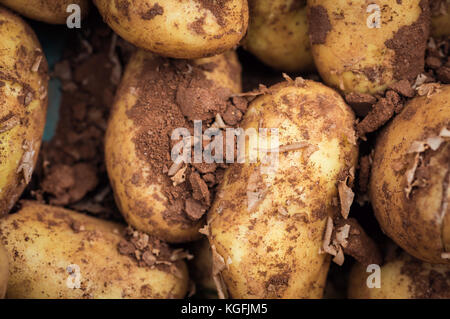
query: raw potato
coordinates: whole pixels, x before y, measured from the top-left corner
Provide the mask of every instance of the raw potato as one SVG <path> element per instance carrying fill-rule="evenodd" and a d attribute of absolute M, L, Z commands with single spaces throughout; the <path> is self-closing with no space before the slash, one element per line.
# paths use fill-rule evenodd
<path fill-rule="evenodd" d="M 89 8 L 89 0 L 0 0 L 0 4 L 4 5 L 26 17 L 48 23 L 53 24 L 66 24 L 66 19 L 74 12 L 72 11 L 66 12 L 69 5 L 72 4 L 78 5 L 80 8 L 81 18 L 87 15 Z"/>
<path fill-rule="evenodd" d="M 9 273 L 8 261 L 8 257 L 5 248 L 0 243 L 0 299 L 2 299 L 5 297 L 7 288 Z"/>
<path fill-rule="evenodd" d="M 447 265 L 425 263 L 415 259 L 403 252 L 401 255 L 383 265 L 380 269 L 380 288 L 368 288 L 367 283 L 373 284 L 373 277 L 375 274 L 371 269 L 367 272 L 367 267 L 360 264 L 355 264 L 350 274 L 348 293 L 349 298 L 354 299 L 401 299 L 450 298 L 450 267 Z"/>
<path fill-rule="evenodd" d="M 222 53 L 236 46 L 245 34 L 248 23 L 248 7 L 247 0 L 221 0 L 217 1 L 205 0 L 166 0 L 162 1 L 148 0 L 119 0 L 115 1 L 107 0 L 94 0 L 102 16 L 114 31 L 126 40 L 139 47 L 161 55 L 176 58 L 194 59 Z"/>
<path fill-rule="evenodd" d="M 7 298 L 176 298 L 183 298 L 187 291 L 188 277 L 186 264 L 181 260 L 174 263 L 178 272 L 171 272 L 166 264 L 155 268 L 139 267 L 134 259 L 119 253 L 118 246 L 123 237 L 120 233 L 124 230 L 121 225 L 87 216 L 82 214 L 60 208 L 43 205 L 32 202 L 25 202 L 23 207 L 18 213 L 9 215 L 0 220 L 0 238 L 7 249 L 11 265 Z M 78 277 L 81 288 L 76 288 Z M 79 231 L 74 226 L 77 222 Z"/>
<path fill-rule="evenodd" d="M 429 30 L 429 8 L 427 0 L 381 0 L 376 2 L 380 11 L 380 28 L 373 27 L 369 28 L 368 24 L 377 13 L 372 3 L 365 0 L 346 1 L 308 0 L 308 9 L 309 31 L 312 44 L 312 52 L 316 66 L 324 82 L 345 92 L 376 93 L 381 92 L 394 82 L 404 79 L 414 81 L 418 74 L 424 71 L 424 57 Z"/>
<path fill-rule="evenodd" d="M 431 0 L 432 15 L 431 22 L 431 35 L 434 37 L 450 36 L 450 0 Z"/>
<path fill-rule="evenodd" d="M 38 156 L 45 123 L 47 105 L 48 69 L 46 60 L 35 34 L 21 18 L 5 9 L 0 8 L 0 216 L 6 213 L 11 209 L 29 181 Z"/>
<path fill-rule="evenodd" d="M 245 48 L 266 64 L 276 69 L 287 72 L 312 71 L 314 66 L 308 34 L 308 29 L 306 11 L 306 1 L 290 0 L 278 0 L 274 1 L 266 0 L 249 0 L 250 14 L 249 26 L 246 37 L 243 44 Z"/>
<path fill-rule="evenodd" d="M 196 221 L 189 220 L 183 211 L 185 202 L 179 203 L 181 207 L 177 206 L 178 201 L 173 199 L 173 193 L 179 194 L 185 190 L 185 181 L 172 190 L 171 186 L 174 182 L 162 168 L 156 172 L 152 171 L 157 163 L 170 158 L 170 132 L 162 134 L 154 127 L 162 121 L 178 121 L 177 127 L 189 127 L 188 123 L 181 113 L 177 100 L 180 83 L 170 84 L 165 82 L 157 84 L 158 79 L 176 79 L 176 73 L 185 72 L 185 75 L 201 73 L 207 82 L 198 83 L 206 87 L 190 87 L 188 92 L 208 91 L 207 100 L 213 99 L 216 93 L 238 93 L 241 89 L 239 63 L 235 52 L 228 52 L 222 55 L 190 61 L 169 61 L 141 49 L 130 61 L 119 88 L 109 122 L 105 143 L 105 154 L 108 173 L 118 206 L 128 223 L 137 229 L 169 242 L 183 242 L 197 240 L 202 236 L 198 231 L 204 224 L 204 217 Z M 140 111 L 139 118 L 156 118 L 156 110 L 150 108 L 168 108 L 162 112 L 164 116 L 170 111 L 175 113 L 172 118 L 161 118 L 155 125 L 140 124 L 136 125 L 131 115 L 139 105 L 150 105 Z M 143 133 L 145 137 L 157 136 L 155 145 L 143 159 L 139 149 L 145 142 L 140 142 L 139 138 Z M 146 100 L 147 91 L 159 91 L 164 100 Z M 170 62 L 182 67 L 188 67 L 185 71 L 172 68 L 167 71 L 160 71 L 164 64 L 169 66 Z M 197 106 L 203 107 L 205 97 L 200 97 Z M 163 159 L 153 159 L 159 152 L 163 152 Z M 208 71 L 212 65 L 213 69 Z M 170 161 L 169 166 L 174 163 Z"/>
<path fill-rule="evenodd" d="M 436 263 L 450 263 L 450 259 L 444 253 L 450 253 L 450 207 L 448 203 L 450 194 L 449 190 L 450 180 L 450 145 L 449 140 L 450 120 L 450 84 L 440 87 L 441 92 L 433 94 L 429 99 L 425 96 L 415 98 L 409 101 L 402 112 L 381 131 L 376 143 L 370 183 L 370 196 L 376 217 L 383 231 L 408 253 L 417 258 L 427 262 Z"/>
<path fill-rule="evenodd" d="M 329 255 L 321 252 L 327 218 L 340 210 L 335 205 L 338 194 L 337 182 L 346 178 L 356 162 L 358 150 L 355 142 L 354 115 L 351 109 L 335 91 L 319 83 L 298 78 L 272 86 L 267 93 L 256 98 L 250 105 L 241 126 L 245 130 L 251 128 L 278 128 L 280 150 L 278 166 L 274 159 L 267 161 L 249 163 L 248 150 L 257 146 L 246 143 L 246 160 L 244 164 L 234 163 L 227 171 L 208 216 L 209 238 L 213 252 L 214 270 L 219 287 L 219 296 L 224 297 L 227 289 L 231 298 L 322 298 L 330 260 Z M 271 149 L 277 145 L 268 143 L 261 145 L 262 149 Z"/>

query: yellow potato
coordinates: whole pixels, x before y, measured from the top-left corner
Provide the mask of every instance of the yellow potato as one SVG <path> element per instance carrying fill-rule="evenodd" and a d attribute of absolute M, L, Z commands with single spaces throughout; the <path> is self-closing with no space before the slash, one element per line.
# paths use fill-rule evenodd
<path fill-rule="evenodd" d="M 45 123 L 47 104 L 48 69 L 46 60 L 39 43 L 34 33 L 24 21 L 16 15 L 0 7 L 0 216 L 6 213 L 11 209 L 29 181 L 38 155 Z"/>
<path fill-rule="evenodd" d="M 430 16 L 428 2 L 424 0 L 381 0 L 373 3 L 363 0 L 348 1 L 344 0 L 329 1 L 325 0 L 308 0 L 308 10 L 309 30 L 312 47 L 312 52 L 316 66 L 324 82 L 345 92 L 376 93 L 381 92 L 394 82 L 404 79 L 414 81 L 418 74 L 423 72 L 425 50 L 429 32 Z M 377 24 L 377 15 L 379 19 Z"/>
<path fill-rule="evenodd" d="M 4 298 L 6 294 L 9 272 L 8 263 L 8 259 L 6 251 L 4 247 L 0 243 L 0 299 Z"/>
<path fill-rule="evenodd" d="M 430 0 L 431 7 L 432 11 L 431 26 L 431 35 L 434 37 L 439 37 L 446 36 L 450 35 L 450 0 Z"/>
<path fill-rule="evenodd" d="M 201 236 L 197 231 L 204 225 L 204 218 L 196 221 L 188 218 L 184 211 L 185 200 L 193 195 L 186 182 L 181 182 L 176 186 L 162 166 L 169 168 L 173 165 L 170 155 L 171 133 L 177 128 L 189 128 L 191 124 L 183 115 L 179 93 L 182 87 L 189 85 L 188 92 L 202 92 L 196 105 L 200 108 L 206 107 L 216 98 L 216 94 L 228 94 L 240 92 L 240 66 L 234 51 L 225 54 L 191 61 L 179 60 L 172 61 L 141 50 L 131 60 L 127 67 L 115 100 L 106 135 L 105 155 L 108 173 L 118 206 L 128 223 L 137 229 L 169 242 L 182 242 L 196 240 Z M 197 98 L 186 98 L 197 102 Z"/>
<path fill-rule="evenodd" d="M 406 105 L 402 112 L 398 115 L 381 131 L 376 143 L 370 182 L 370 196 L 376 217 L 383 231 L 408 253 L 417 258 L 427 262 L 436 263 L 450 263 L 445 254 L 450 252 L 450 207 L 447 203 L 449 194 L 449 182 L 450 145 L 449 140 L 450 120 L 450 84 L 440 87 L 441 92 L 433 94 L 429 99 L 425 96 L 412 99 Z"/>
<path fill-rule="evenodd" d="M 355 164 L 358 151 L 355 142 L 354 115 L 351 109 L 335 91 L 319 83 L 298 78 L 294 81 L 283 82 L 271 87 L 268 92 L 252 101 L 241 125 L 242 129 L 278 128 L 278 134 L 280 149 L 278 162 L 268 154 L 269 160 L 264 160 L 264 155 L 260 153 L 258 161 L 252 163 L 249 151 L 258 147 L 255 142 L 250 146 L 251 137 L 245 145 L 246 152 L 245 163 L 234 163 L 227 171 L 208 216 L 209 239 L 212 247 L 217 283 L 223 281 L 226 286 L 219 289 L 225 295 L 226 289 L 232 298 L 322 298 L 330 260 L 328 254 L 320 253 L 327 219 L 340 210 L 334 204 L 338 195 L 337 182 L 345 179 Z M 276 142 L 270 144 L 261 139 L 260 150 L 274 149 Z"/>
<path fill-rule="evenodd" d="M 39 204 L 32 202 L 25 202 L 23 207 L 18 213 L 9 215 L 0 220 L 0 238 L 7 250 L 10 261 L 10 275 L 7 294 L 7 298 L 183 298 L 186 294 L 188 282 L 187 268 L 183 260 L 172 263 L 173 268 L 166 265 L 159 265 L 154 268 L 138 266 L 135 260 L 119 253 L 118 245 L 123 238 L 121 225 L 91 217 L 64 209 Z"/>
<path fill-rule="evenodd" d="M 0 0 L 0 4 L 4 5 L 26 17 L 48 23 L 53 24 L 65 24 L 67 19 L 73 12 L 71 9 L 68 13 L 66 8 L 71 4 L 78 5 L 80 8 L 81 18 L 87 15 L 89 8 L 89 0 Z"/>
<path fill-rule="evenodd" d="M 367 267 L 360 264 L 356 264 L 351 271 L 349 279 L 348 294 L 349 298 L 356 299 L 399 299 L 450 298 L 450 269 L 449 265 L 432 264 L 421 262 L 404 253 L 394 259 L 389 261 L 380 268 L 380 288 L 373 287 L 375 280 L 373 276 L 376 275 L 371 268 L 367 273 Z M 367 282 L 374 288 L 369 288 Z"/>
<path fill-rule="evenodd" d="M 306 1 L 290 0 L 278 0 L 274 1 L 266 0 L 249 0 L 250 16 L 249 25 L 246 37 L 243 43 L 244 48 L 253 54 L 266 64 L 278 70 L 289 72 L 310 71 L 314 69 L 314 64 L 312 56 L 308 34 L 308 29 L 306 11 Z"/>
<path fill-rule="evenodd" d="M 120 0 L 116 1 L 104 0 L 94 0 L 102 16 L 112 29 L 127 41 L 139 47 L 161 55 L 176 58 L 194 59 L 222 53 L 236 46 L 246 32 L 248 21 L 248 7 L 247 0 L 214 1 L 206 0 L 187 0 L 183 1 L 175 0 L 156 1 L 152 0 Z"/>

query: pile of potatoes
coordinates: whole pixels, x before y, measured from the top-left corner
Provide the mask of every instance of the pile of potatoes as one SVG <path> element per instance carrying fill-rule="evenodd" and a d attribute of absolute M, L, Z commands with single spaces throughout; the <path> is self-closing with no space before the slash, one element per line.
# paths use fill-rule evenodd
<path fill-rule="evenodd" d="M 133 0 L 47 0 L 0 0 L 0 298 L 185 298 L 192 289 L 192 280 L 210 296 L 224 298 L 326 298 L 327 277 L 331 262 L 342 265 L 346 253 L 357 260 L 347 278 L 348 298 L 450 298 L 450 83 L 428 83 L 426 93 L 405 99 L 404 107 L 365 142 L 358 137 L 355 127 L 360 120 L 344 98 L 348 94 L 362 94 L 381 100 L 387 89 L 402 81 L 415 89 L 424 72 L 426 52 L 430 37 L 450 37 L 450 1 L 432 0 L 377 0 L 368 7 L 367 1 L 291 0 Z M 82 19 L 97 11 L 111 30 L 137 48 L 125 69 L 113 103 L 105 139 L 105 163 L 117 206 L 124 218 L 124 223 L 118 223 L 38 202 L 19 199 L 31 180 L 39 155 L 47 111 L 49 72 L 44 52 L 34 32 L 20 16 L 52 24 L 64 24 L 72 11 L 66 9 L 70 3 L 79 6 Z M 225 92 L 226 99 L 240 98 L 246 101 L 247 109 L 239 126 L 242 130 L 277 128 L 279 144 L 275 151 L 269 147 L 276 160 L 259 155 L 252 161 L 252 149 L 246 143 L 241 162 L 229 164 L 205 215 L 193 221 L 188 219 L 175 222 L 167 216 L 171 199 L 164 191 L 173 181 L 166 172 L 155 173 L 150 163 L 139 155 L 136 139 L 144 131 L 154 134 L 144 121 L 133 121 L 130 114 L 137 103 L 143 106 L 142 119 L 153 117 L 152 107 L 164 109 L 168 104 L 147 97 L 146 90 L 158 90 L 156 75 L 162 66 L 183 59 L 189 67 L 182 77 L 175 71 L 164 76 L 172 81 L 180 81 L 194 72 L 205 79 L 205 88 L 193 80 L 189 89 L 196 92 Z M 374 211 L 373 228 L 379 229 L 401 249 L 388 256 L 384 236 L 381 242 L 372 241 L 349 216 L 357 219 L 354 186 L 359 169 L 358 158 L 362 144 L 372 148 L 368 192 L 364 195 Z M 278 84 L 243 93 L 238 56 L 235 51 L 239 45 L 267 66 L 281 72 L 292 72 Z M 127 231 L 125 223 L 148 238 L 163 242 L 168 247 L 168 260 L 157 259 L 151 267 L 122 252 Z M 193 107 L 206 108 L 209 100 L 188 96 Z M 180 83 L 168 82 L 164 91 L 171 100 Z M 378 286 L 369 285 L 370 268 L 379 270 Z M 170 248 L 171 243 L 190 251 L 178 259 L 180 249 Z M 217 113 L 215 126 L 227 128 Z M 384 261 L 380 260 L 377 246 L 383 248 Z M 180 174 L 180 183 L 188 183 Z"/>

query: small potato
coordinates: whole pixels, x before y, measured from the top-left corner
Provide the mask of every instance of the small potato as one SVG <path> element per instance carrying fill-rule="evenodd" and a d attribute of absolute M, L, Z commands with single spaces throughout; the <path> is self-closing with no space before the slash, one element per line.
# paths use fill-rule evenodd
<path fill-rule="evenodd" d="M 219 296 L 224 297 L 227 291 L 232 298 L 322 298 L 330 259 L 328 254 L 320 253 L 327 219 L 340 210 L 335 206 L 338 194 L 338 182 L 345 179 L 356 162 L 358 150 L 355 142 L 354 115 L 351 109 L 335 91 L 319 83 L 298 78 L 274 85 L 264 94 L 252 101 L 241 125 L 244 130 L 278 128 L 279 149 L 278 160 L 270 155 L 264 156 L 264 150 L 276 148 L 276 142 L 270 143 L 260 135 L 259 148 L 262 152 L 256 162 L 251 162 L 250 149 L 258 148 L 257 144 L 248 142 L 245 146 L 246 151 L 245 162 L 232 164 L 227 170 L 212 207 L 208 214 L 209 239 L 212 247 L 215 279 L 219 287 Z"/>
<path fill-rule="evenodd" d="M 137 229 L 169 242 L 185 242 L 199 239 L 201 235 L 198 231 L 205 223 L 205 218 L 191 220 L 186 213 L 185 204 L 194 197 L 189 185 L 190 168 L 184 165 L 185 173 L 179 175 L 177 180 L 170 172 L 175 163 L 171 160 L 172 133 L 179 128 L 192 129 L 192 120 L 205 120 L 197 115 L 210 108 L 213 113 L 215 107 L 225 101 L 221 98 L 241 91 L 240 74 L 240 66 L 235 52 L 228 52 L 222 55 L 190 61 L 166 59 L 140 49 L 132 58 L 127 67 L 115 100 L 108 126 L 105 143 L 105 154 L 108 173 L 118 206 L 128 223 Z M 211 113 L 212 118 L 217 114 Z"/>
<path fill-rule="evenodd" d="M 436 38 L 444 36 L 450 36 L 450 0 L 430 0 L 431 10 L 432 15 L 431 22 L 431 35 Z"/>
<path fill-rule="evenodd" d="M 308 29 L 306 11 L 306 1 L 290 0 L 249 0 L 250 14 L 249 26 L 246 37 L 243 43 L 245 49 L 252 53 L 266 64 L 274 68 L 282 71 L 291 72 L 310 71 L 314 69 L 314 64 L 312 56 L 308 34 Z"/>
<path fill-rule="evenodd" d="M 107 0 L 93 0 L 104 19 L 114 31 L 126 40 L 139 47 L 166 57 L 192 59 L 215 55 L 226 51 L 236 46 L 245 34 L 248 23 L 248 7 L 247 0 L 212 1 L 208 0 L 166 0 L 162 1 L 148 0 L 119 0 L 115 1 Z"/>
<path fill-rule="evenodd" d="M 7 288 L 9 273 L 8 261 L 8 257 L 5 248 L 0 243 L 0 299 L 2 299 L 5 297 Z"/>
<path fill-rule="evenodd" d="M 375 273 L 372 268 L 367 271 L 367 267 L 360 264 L 355 264 L 349 276 L 348 297 L 352 299 L 422 299 L 430 298 L 433 299 L 441 298 L 450 299 L 450 269 L 449 265 L 431 264 L 423 262 L 412 257 L 403 252 L 401 255 L 383 265 L 379 270 L 380 279 L 378 288 L 369 288 L 368 285 L 376 284 Z"/>
<path fill-rule="evenodd" d="M 450 251 L 450 205 L 448 205 L 450 178 L 450 145 L 449 141 L 450 119 L 450 85 L 445 85 L 430 97 L 416 97 L 408 102 L 402 112 L 398 115 L 381 131 L 376 143 L 370 181 L 370 196 L 375 215 L 384 232 L 408 253 L 417 258 L 430 263 L 450 263 L 449 255 Z"/>
<path fill-rule="evenodd" d="M 168 298 L 183 298 L 187 291 L 188 280 L 187 267 L 183 261 L 175 261 L 170 268 L 168 265 L 158 265 L 152 268 L 138 266 L 135 260 L 119 253 L 118 245 L 123 239 L 121 233 L 124 227 L 115 223 L 94 218 L 68 210 L 30 202 L 25 202 L 23 207 L 18 213 L 12 214 L 0 220 L 0 240 L 6 247 L 10 263 L 10 275 L 7 294 L 7 298 Z"/>
<path fill-rule="evenodd" d="M 26 17 L 48 23 L 53 24 L 65 24 L 67 19 L 74 11 L 72 9 L 67 12 L 68 6 L 72 4 L 80 6 L 80 13 L 82 18 L 87 15 L 89 8 L 89 0 L 16 0 L 0 0 L 0 4 L 4 5 Z"/>
<path fill-rule="evenodd" d="M 345 93 L 354 92 L 374 94 L 385 90 L 390 84 L 403 79 L 414 81 L 418 74 L 424 71 L 424 61 L 426 45 L 429 33 L 430 16 L 428 0 L 381 0 L 374 3 L 363 0 L 348 1 L 308 0 L 308 10 L 309 32 L 312 45 L 312 52 L 316 66 L 324 82 L 331 86 L 338 88 Z"/>
<path fill-rule="evenodd" d="M 47 106 L 48 69 L 45 56 L 34 33 L 24 21 L 16 15 L 0 7 L 0 216 L 8 212 L 13 206 L 30 180 L 38 155 L 44 128 Z"/>

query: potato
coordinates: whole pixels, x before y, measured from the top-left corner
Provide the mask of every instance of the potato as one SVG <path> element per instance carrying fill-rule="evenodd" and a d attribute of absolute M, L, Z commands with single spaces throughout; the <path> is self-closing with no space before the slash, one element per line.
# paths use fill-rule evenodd
<path fill-rule="evenodd" d="M 116 1 L 104 0 L 94 0 L 102 16 L 114 31 L 126 40 L 139 47 L 167 57 L 192 59 L 215 55 L 226 51 L 236 46 L 245 34 L 248 23 L 248 7 L 247 0 L 212 1 L 208 0 L 188 0 L 184 1 L 172 0 L 159 1 L 149 0 L 120 0 Z"/>
<path fill-rule="evenodd" d="M 380 268 L 380 287 L 369 288 L 367 284 L 371 285 L 375 283 L 374 277 L 376 274 L 371 268 L 367 273 L 367 267 L 360 264 L 355 264 L 350 274 L 349 280 L 348 293 L 349 298 L 356 299 L 399 299 L 450 298 L 450 268 L 448 265 L 432 264 L 426 263 L 413 258 L 405 253 L 403 253 L 394 259 L 387 262 Z"/>
<path fill-rule="evenodd" d="M 0 299 L 2 299 L 5 297 L 7 288 L 9 272 L 8 263 L 8 259 L 6 251 L 4 247 L 0 243 Z"/>
<path fill-rule="evenodd" d="M 308 27 L 306 18 L 306 1 L 290 0 L 278 0 L 274 1 L 266 0 L 249 0 L 250 14 L 250 18 L 248 31 L 243 43 L 245 49 L 252 53 L 266 64 L 274 68 L 282 71 L 291 72 L 310 71 L 314 69 L 314 65 L 308 35 Z"/>
<path fill-rule="evenodd" d="M 332 205 L 337 200 L 338 192 L 337 185 L 339 180 L 345 180 L 356 162 L 358 150 L 355 142 L 354 115 L 351 109 L 335 91 L 319 83 L 298 78 L 274 85 L 263 95 L 252 101 L 241 125 L 242 129 L 278 128 L 279 148 L 278 162 L 270 154 L 268 161 L 264 160 L 264 150 L 276 148 L 276 141 L 269 146 L 260 135 L 260 152 L 258 161 L 252 163 L 249 150 L 257 148 L 256 142 L 245 144 L 246 154 L 244 163 L 234 163 L 227 171 L 208 216 L 209 238 L 213 252 L 214 270 L 221 297 L 226 296 L 226 289 L 232 298 L 322 298 L 330 260 L 327 254 L 320 253 L 327 219 L 340 210 Z M 223 279 L 224 287 L 220 284 Z"/>
<path fill-rule="evenodd" d="M 46 60 L 39 43 L 34 33 L 24 21 L 17 16 L 0 7 L 0 216 L 6 213 L 11 209 L 29 181 L 37 158 L 45 123 L 47 105 L 48 69 Z"/>
<path fill-rule="evenodd" d="M 448 256 L 450 249 L 450 207 L 447 203 L 449 194 L 450 174 L 449 166 L 450 156 L 449 132 L 450 126 L 450 84 L 440 87 L 440 92 L 433 95 L 429 98 L 425 96 L 412 99 L 406 105 L 402 112 L 398 115 L 381 131 L 376 143 L 370 182 L 370 196 L 375 215 L 383 231 L 408 253 L 417 258 L 430 263 L 450 263 Z"/>
<path fill-rule="evenodd" d="M 225 54 L 191 61 L 179 60 L 170 60 L 156 56 L 141 49 L 132 58 L 127 67 L 115 100 L 106 135 L 105 151 L 107 170 L 118 206 L 128 223 L 137 229 L 169 242 L 184 242 L 199 239 L 201 235 L 198 231 L 205 223 L 204 218 L 192 221 L 184 212 L 185 200 L 192 197 L 192 193 L 184 179 L 176 184 L 169 175 L 170 168 L 175 166 L 170 157 L 171 147 L 171 134 L 175 129 L 191 127 L 183 112 L 192 112 L 192 120 L 199 119 L 193 109 L 200 110 L 219 103 L 218 95 L 228 96 L 241 90 L 240 75 L 240 66 L 234 51 Z M 190 106 L 191 100 L 197 104 Z M 183 106 L 186 99 L 189 105 Z"/>
<path fill-rule="evenodd" d="M 158 265 L 154 267 L 141 267 L 130 257 L 119 253 L 118 246 L 123 239 L 121 233 L 124 227 L 115 223 L 98 219 L 60 208 L 38 204 L 33 202 L 25 202 L 23 207 L 18 213 L 9 215 L 0 220 L 0 238 L 7 250 L 11 263 L 7 297 L 12 298 L 173 298 L 183 298 L 187 291 L 188 277 L 186 264 L 182 260 L 172 263 L 173 268 L 166 265 Z"/>
<path fill-rule="evenodd" d="M 432 16 L 431 21 L 431 35 L 434 37 L 450 36 L 450 0 L 430 0 Z"/>
<path fill-rule="evenodd" d="M 326 84 L 338 88 L 343 92 L 376 93 L 381 92 L 394 82 L 405 79 L 412 81 L 424 70 L 424 57 L 429 32 L 430 14 L 427 0 L 381 0 L 373 4 L 364 0 L 348 1 L 308 0 L 308 10 L 309 30 L 312 47 L 312 52 L 316 66 L 322 78 Z M 377 9 L 380 16 L 379 28 L 375 27 Z"/>
<path fill-rule="evenodd" d="M 0 0 L 0 4 L 4 5 L 26 17 L 48 23 L 53 24 L 65 24 L 68 16 L 74 12 L 72 11 L 67 12 L 67 7 L 71 4 L 79 5 L 81 12 L 80 11 L 82 17 L 87 15 L 89 7 L 89 0 L 12 0 Z"/>

